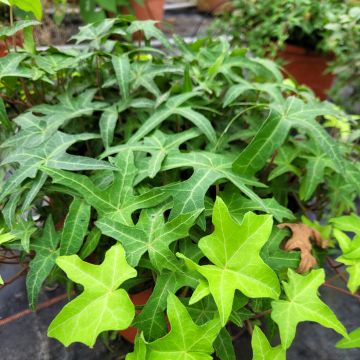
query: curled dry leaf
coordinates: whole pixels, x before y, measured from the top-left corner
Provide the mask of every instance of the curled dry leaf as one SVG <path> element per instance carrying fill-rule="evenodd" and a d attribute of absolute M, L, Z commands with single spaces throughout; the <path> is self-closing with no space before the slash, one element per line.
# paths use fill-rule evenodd
<path fill-rule="evenodd" d="M 292 235 L 290 239 L 285 243 L 284 248 L 287 252 L 288 251 L 299 249 L 301 253 L 301 260 L 299 266 L 297 270 L 300 273 L 304 273 L 308 271 L 312 268 L 317 264 L 316 260 L 311 253 L 312 247 L 311 239 L 313 239 L 318 247 L 325 249 L 328 245 L 328 241 L 323 239 L 318 231 L 313 229 L 307 225 L 300 223 L 284 223 L 277 226 L 281 229 L 288 227 L 292 231 Z"/>

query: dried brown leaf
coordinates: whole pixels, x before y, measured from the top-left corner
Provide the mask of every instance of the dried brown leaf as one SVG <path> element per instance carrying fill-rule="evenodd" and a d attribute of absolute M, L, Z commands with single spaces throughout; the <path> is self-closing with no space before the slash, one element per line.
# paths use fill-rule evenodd
<path fill-rule="evenodd" d="M 281 229 L 288 227 L 292 231 L 292 235 L 288 241 L 284 244 L 284 250 L 288 251 L 295 250 L 300 250 L 301 254 L 301 260 L 299 266 L 297 270 L 300 273 L 304 273 L 308 271 L 312 268 L 317 265 L 316 259 L 313 256 L 311 252 L 312 250 L 312 246 L 311 239 L 315 241 L 316 245 L 324 249 L 328 246 L 328 242 L 321 237 L 320 233 L 316 230 L 302 223 L 284 223 L 277 226 Z"/>

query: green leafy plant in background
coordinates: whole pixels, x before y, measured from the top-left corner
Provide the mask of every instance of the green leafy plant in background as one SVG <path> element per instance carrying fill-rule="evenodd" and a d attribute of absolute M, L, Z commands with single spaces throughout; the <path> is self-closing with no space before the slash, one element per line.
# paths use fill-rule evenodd
<path fill-rule="evenodd" d="M 175 35 L 173 46 L 152 21 L 139 22 L 123 16 L 84 26 L 74 38 L 85 49 L 32 51 L 17 49 L 0 59 L 1 181 L 0 247 L 5 257 L 11 251 L 29 267 L 26 282 L 30 307 L 35 309 L 42 284 L 63 283 L 72 298 L 50 324 L 48 334 L 67 346 L 76 341 L 92 347 L 100 333 L 125 329 L 131 325 L 138 329 L 134 352 L 127 355 L 127 359 L 211 359 L 215 355 L 223 360 L 236 359 L 230 336 L 245 327 L 251 333 L 254 359 L 283 359 L 294 338 L 298 322 L 313 321 L 337 331 L 343 338 L 337 345 L 344 348 L 358 346 L 357 330 L 349 334 L 317 292 L 325 280 L 324 265 L 326 257 L 335 256 L 349 273 L 348 292 L 356 296 L 358 284 L 358 218 L 352 215 L 342 219 L 343 214 L 355 212 L 355 200 L 359 193 L 359 150 L 353 135 L 358 131 L 356 121 L 331 103 L 317 101 L 311 92 L 286 80 L 272 61 L 248 56 L 245 49 L 232 48 L 224 39 L 203 38 L 189 45 Z M 276 226 L 286 221 L 306 223 L 331 242 L 332 250 L 311 247 L 320 269 L 309 269 L 305 275 L 296 273 L 302 255 L 297 251 L 285 251 L 282 245 L 291 235 L 290 231 Z M 145 305 L 134 307 L 128 296 L 151 288 L 152 293 Z M 273 343 L 272 333 L 261 326 L 266 322 L 282 338 L 280 343 Z M 144 44 L 133 44 L 133 34 L 140 30 L 144 33 Z M 151 47 L 153 38 L 162 44 L 162 49 Z M 14 23 L 25 28 L 33 23 Z"/>
<path fill-rule="evenodd" d="M 286 43 L 303 47 L 308 51 L 314 51 L 328 55 L 334 58 L 331 62 L 328 70 L 336 75 L 336 80 L 330 95 L 338 103 L 354 111 L 354 106 L 358 106 L 356 95 L 359 91 L 360 65 L 359 59 L 360 49 L 358 40 L 360 36 L 360 9 L 358 1 L 350 0 L 315 1 L 301 0 L 231 0 L 233 10 L 230 12 L 223 12 L 213 24 L 212 33 L 217 34 L 221 32 L 230 35 L 233 42 L 237 44 L 246 45 L 257 56 L 263 56 L 267 55 L 275 58 L 279 51 L 284 49 Z"/>

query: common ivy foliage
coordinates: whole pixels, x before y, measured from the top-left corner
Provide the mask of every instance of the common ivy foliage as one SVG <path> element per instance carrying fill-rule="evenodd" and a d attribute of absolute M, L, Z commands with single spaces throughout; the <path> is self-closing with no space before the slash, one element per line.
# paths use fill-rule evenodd
<path fill-rule="evenodd" d="M 0 238 L 1 251 L 17 251 L 29 265 L 26 283 L 30 306 L 35 309 L 42 284 L 60 282 L 73 289 L 74 298 L 63 308 L 50 325 L 48 333 L 66 346 L 78 341 L 92 347 L 100 333 L 134 326 L 138 331 L 134 352 L 127 359 L 210 359 L 215 355 L 222 360 L 234 360 L 236 356 L 232 343 L 233 331 L 246 327 L 251 334 L 254 359 L 284 359 L 300 321 L 315 321 L 338 332 L 344 338 L 337 344 L 340 349 L 358 345 L 358 332 L 348 333 L 317 293 L 325 278 L 323 270 L 311 270 L 305 274 L 296 274 L 300 259 L 299 251 L 284 251 L 283 244 L 291 235 L 289 230 L 276 228 L 279 223 L 304 221 L 310 210 L 317 222 L 306 221 L 325 237 L 332 237 L 333 252 L 349 273 L 348 288 L 354 294 L 359 286 L 359 227 L 357 217 L 342 218 L 343 213 L 355 210 L 354 199 L 360 194 L 359 181 L 358 149 L 353 142 L 356 137 L 344 136 L 343 128 L 356 132 L 356 125 L 349 116 L 328 102 L 319 102 L 308 89 L 297 87 L 283 78 L 277 66 L 269 60 L 253 58 L 243 49 L 232 48 L 225 40 L 204 38 L 189 45 L 175 35 L 173 46 L 153 22 L 139 22 L 125 16 L 83 26 L 73 40 L 84 45 L 84 50 L 61 51 L 54 48 L 39 52 L 20 50 L 0 59 L 0 140 L 0 197 L 1 201 Z M 152 292 L 147 302 L 136 311 L 128 295 L 151 288 Z M 144 45 L 133 44 L 133 33 L 143 31 Z M 322 267 L 323 255 L 315 245 L 313 251 Z M 281 343 L 273 343 L 272 336 L 279 329 Z M 161 49 L 150 46 L 153 38 L 163 44 Z M 15 25 L 22 29 L 37 24 L 24 22 Z M 273 331 L 259 329 L 265 321 Z"/>

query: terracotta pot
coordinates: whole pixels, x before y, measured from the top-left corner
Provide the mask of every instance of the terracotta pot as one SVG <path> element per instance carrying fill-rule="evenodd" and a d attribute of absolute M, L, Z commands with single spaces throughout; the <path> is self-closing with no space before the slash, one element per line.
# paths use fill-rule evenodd
<path fill-rule="evenodd" d="M 325 74 L 328 64 L 332 59 L 332 57 L 313 52 L 309 52 L 304 48 L 292 45 L 286 45 L 285 50 L 278 53 L 278 58 L 284 59 L 287 63 L 284 67 L 285 73 L 289 74 L 295 78 L 298 83 L 308 85 L 321 100 L 327 99 L 326 93 L 332 86 L 334 75 L 330 73 Z"/>
<path fill-rule="evenodd" d="M 16 46 L 17 46 L 21 47 L 23 44 L 23 35 L 22 31 L 20 31 L 16 33 L 15 36 L 11 37 L 7 39 L 7 44 L 9 48 L 12 48 L 14 44 L 14 37 L 15 37 Z M 0 41 L 0 57 L 2 57 L 6 56 L 8 52 L 7 49 L 6 43 L 4 41 Z"/>
<path fill-rule="evenodd" d="M 154 20 L 159 21 L 163 20 L 164 16 L 164 8 L 165 0 L 142 0 L 142 4 L 138 4 L 135 0 L 131 0 L 131 5 L 135 13 L 136 18 L 140 20 Z"/>
<path fill-rule="evenodd" d="M 218 14 L 218 13 L 231 11 L 232 7 L 230 2 L 227 0 L 198 0 L 197 5 L 198 9 L 203 12 Z"/>
<path fill-rule="evenodd" d="M 148 289 L 141 292 L 134 294 L 130 294 L 130 297 L 134 305 L 145 305 L 152 293 L 152 289 Z M 121 336 L 126 340 L 131 343 L 134 344 L 135 338 L 138 332 L 138 330 L 134 327 L 130 327 L 128 328 L 120 331 Z M 140 312 L 138 309 L 136 312 L 138 315 Z"/>

